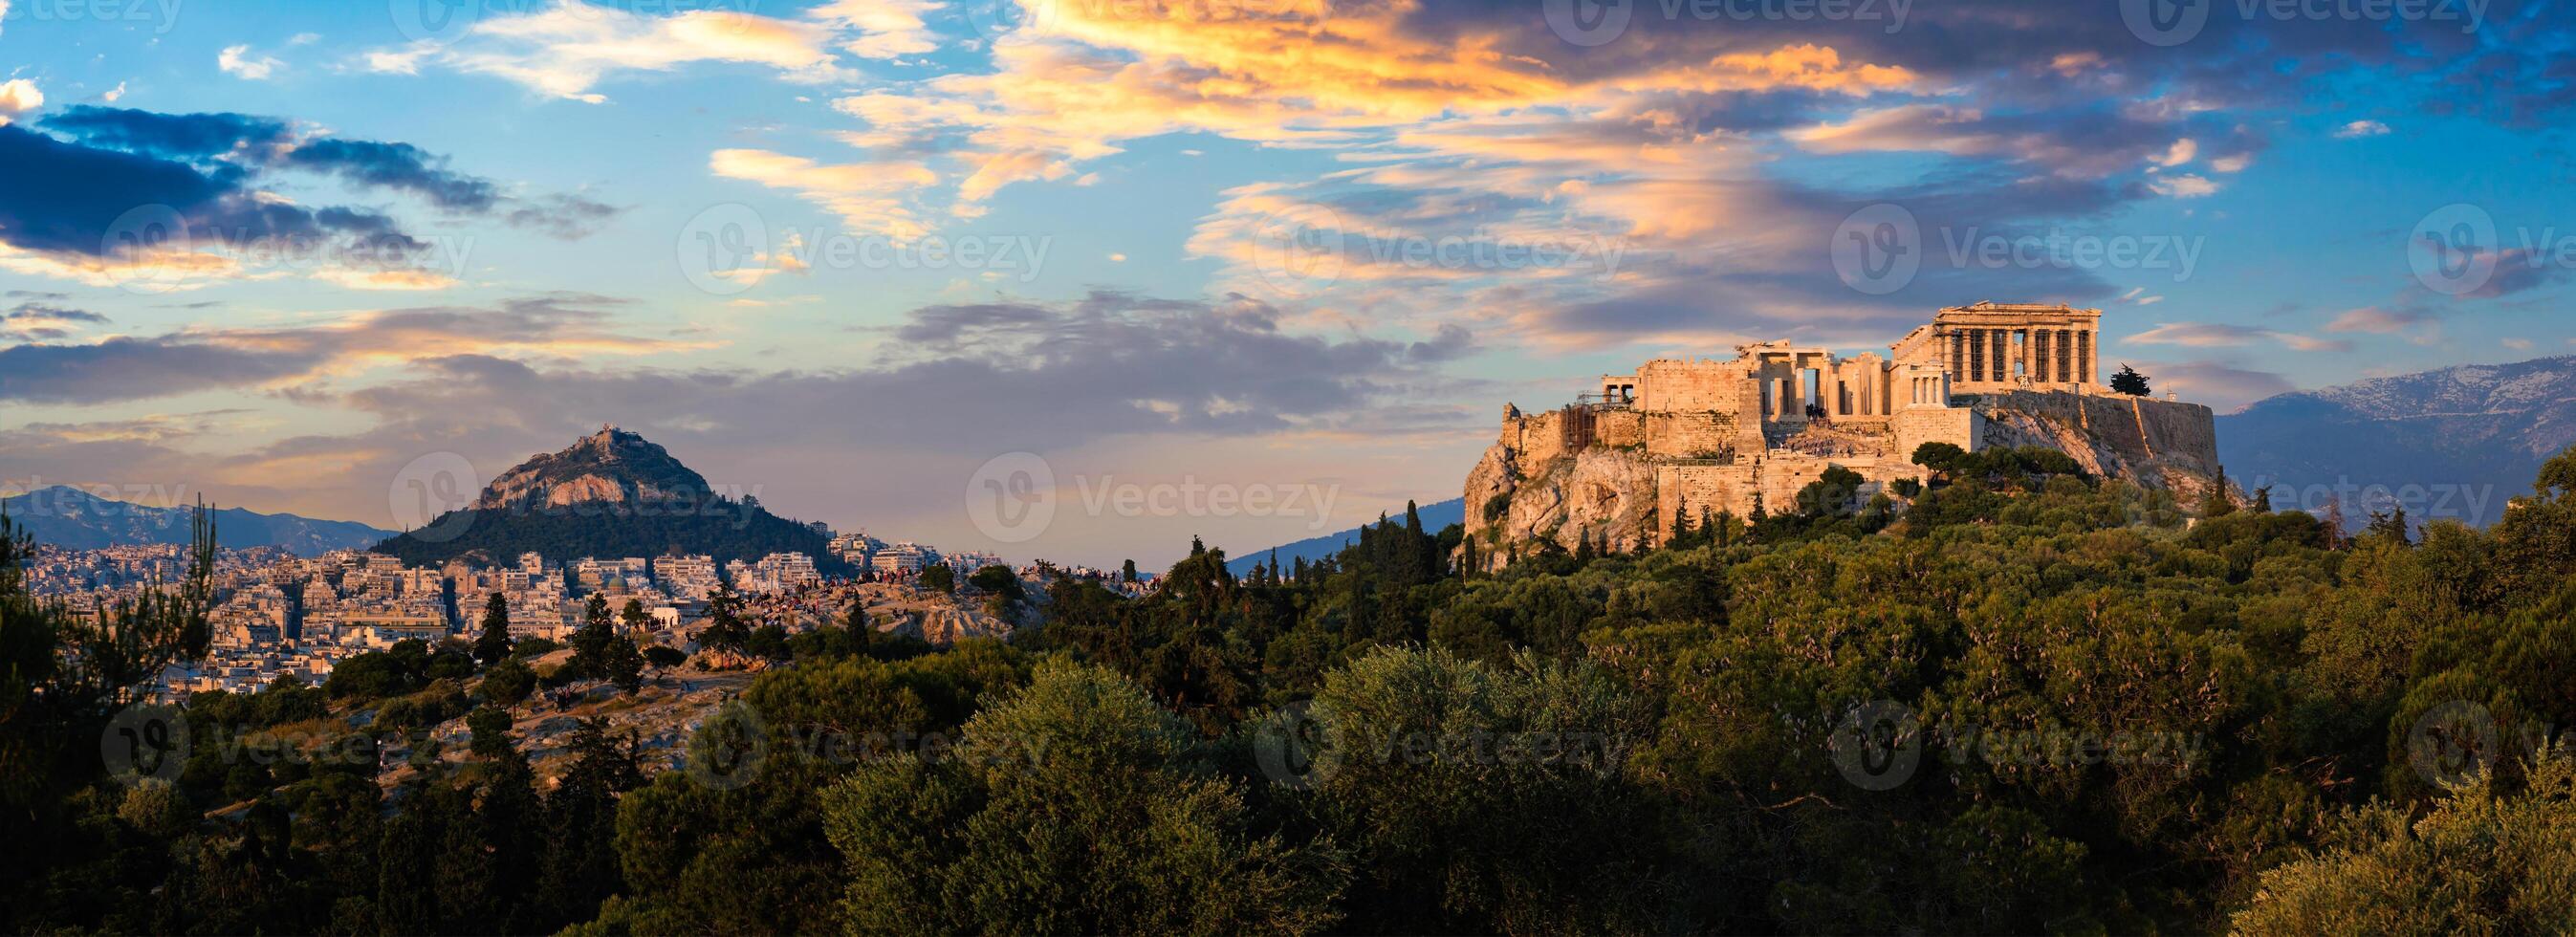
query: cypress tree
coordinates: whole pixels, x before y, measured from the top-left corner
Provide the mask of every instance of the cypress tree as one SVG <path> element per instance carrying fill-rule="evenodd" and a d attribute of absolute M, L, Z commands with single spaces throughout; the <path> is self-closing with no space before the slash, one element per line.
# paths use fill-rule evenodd
<path fill-rule="evenodd" d="M 512 643 L 509 633 L 509 619 L 506 599 L 501 592 L 493 592 L 488 597 L 481 623 L 481 632 L 475 644 L 474 653 L 487 667 L 510 658 Z"/>

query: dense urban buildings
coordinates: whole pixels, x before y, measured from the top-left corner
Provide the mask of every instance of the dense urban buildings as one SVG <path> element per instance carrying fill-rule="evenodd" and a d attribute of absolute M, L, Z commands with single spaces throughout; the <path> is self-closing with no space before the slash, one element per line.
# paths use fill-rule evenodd
<path fill-rule="evenodd" d="M 161 680 L 161 695 L 174 698 L 208 690 L 252 691 L 284 676 L 318 684 L 347 656 L 389 649 L 402 640 L 470 639 L 479 628 L 489 595 L 502 595 L 512 637 L 565 641 L 581 623 L 591 595 L 603 595 L 614 611 L 636 602 L 651 622 L 636 639 L 688 650 L 712 592 L 726 586 L 742 597 L 747 621 L 798 630 L 840 618 L 858 581 L 908 581 L 930 565 L 949 565 L 963 575 L 1005 561 L 987 552 L 946 553 L 912 542 L 889 544 L 859 533 L 833 537 L 834 549 L 863 571 L 859 580 L 829 579 L 817 572 L 814 556 L 775 552 L 752 562 L 717 563 L 706 555 L 551 558 L 530 551 L 505 566 L 482 568 L 457 560 L 435 568 L 406 566 L 393 556 L 346 549 L 306 558 L 272 547 L 219 551 L 215 568 L 210 653 L 203 661 L 170 667 Z M 30 591 L 86 617 L 107 614 L 150 591 L 175 589 L 187 564 L 182 546 L 146 545 L 80 550 L 38 545 L 26 572 Z M 1110 572 L 1085 568 L 1055 571 L 1107 580 Z"/>

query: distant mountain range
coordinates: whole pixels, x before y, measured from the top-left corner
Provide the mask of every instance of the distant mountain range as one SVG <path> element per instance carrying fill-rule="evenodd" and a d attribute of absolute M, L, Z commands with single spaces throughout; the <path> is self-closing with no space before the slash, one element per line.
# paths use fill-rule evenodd
<path fill-rule="evenodd" d="M 1352 528 L 1347 530 L 1256 551 L 1229 555 L 1227 566 L 1229 571 L 1239 576 L 1249 572 L 1254 565 L 1268 562 L 1275 551 L 1279 564 L 1293 568 L 1296 559 L 1302 558 L 1310 563 L 1335 554 L 1359 539 L 1360 529 Z M 1436 533 L 1452 524 L 1463 523 L 1465 502 L 1460 498 L 1429 504 L 1418 505 L 1416 510 L 1426 531 Z M 1389 516 L 1401 520 L 1401 513 L 1399 509 L 1388 512 Z"/>
<path fill-rule="evenodd" d="M 2271 397 L 2216 420 L 2220 453 L 2230 478 L 2247 489 L 2271 483 L 2275 507 L 2317 509 L 2338 495 L 2348 517 L 2358 519 L 2367 510 L 2384 510 L 2393 496 L 2414 522 L 2449 517 L 2481 526 L 2498 520 L 2508 498 L 2526 494 L 2541 463 L 2576 443 L 2576 357 L 2555 357 L 2509 364 L 2460 366 Z"/>
<path fill-rule="evenodd" d="M 108 499 L 70 486 L 51 486 L 0 499 L 0 504 L 14 525 L 37 541 L 74 549 L 92 549 L 116 545 L 185 544 L 191 535 L 192 507 L 155 507 Z M 218 546 L 228 548 L 278 546 L 307 557 L 338 549 L 362 549 L 393 534 L 389 531 L 353 522 L 310 519 L 290 514 L 263 514 L 239 508 L 220 508 L 213 511 Z"/>
<path fill-rule="evenodd" d="M 674 553 L 708 555 L 720 563 L 735 559 L 756 560 L 772 552 L 801 552 L 813 557 L 819 570 L 846 575 L 849 567 L 827 551 L 827 538 L 810 527 L 769 513 L 752 497 L 733 498 L 721 494 L 664 449 L 635 433 L 605 427 L 562 451 L 536 456 L 496 477 L 470 505 L 441 515 L 419 528 L 389 537 L 373 549 L 398 557 L 408 565 L 434 566 L 459 557 L 493 566 L 511 563 L 522 553 L 533 551 L 550 558 L 659 556 Z"/>

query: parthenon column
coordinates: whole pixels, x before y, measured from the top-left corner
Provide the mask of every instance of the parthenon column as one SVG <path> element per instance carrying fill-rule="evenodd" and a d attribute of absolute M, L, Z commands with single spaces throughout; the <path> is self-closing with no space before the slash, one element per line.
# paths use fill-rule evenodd
<path fill-rule="evenodd" d="M 2095 352 L 2094 329 L 2077 330 L 2076 339 L 2078 381 L 2088 385 L 2093 383 L 2095 366 L 2093 359 Z"/>

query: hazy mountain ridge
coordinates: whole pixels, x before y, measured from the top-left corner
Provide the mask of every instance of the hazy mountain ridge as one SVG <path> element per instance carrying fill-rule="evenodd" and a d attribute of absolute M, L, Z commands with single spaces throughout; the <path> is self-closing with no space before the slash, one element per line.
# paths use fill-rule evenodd
<path fill-rule="evenodd" d="M 194 506 L 158 507 L 108 499 L 71 486 L 51 486 L 0 499 L 12 524 L 39 542 L 74 549 L 92 549 L 120 545 L 188 543 Z M 213 509 L 218 545 L 225 548 L 277 546 L 307 557 L 339 549 L 362 549 L 394 533 L 360 523 L 308 518 L 290 514 L 265 514 L 240 508 Z"/>
<path fill-rule="evenodd" d="M 1311 563 L 1337 553 L 1360 539 L 1360 528 L 1351 529 L 1244 553 L 1230 553 L 1227 565 L 1229 571 L 1239 576 L 1248 573 L 1254 565 L 1267 563 L 1275 551 L 1279 564 L 1292 568 L 1296 559 L 1302 558 Z M 1460 523 L 1464 520 L 1464 502 L 1461 497 L 1416 506 L 1425 532 L 1435 534 L 1449 525 Z M 1390 511 L 1388 517 L 1401 522 L 1401 511 Z"/>
<path fill-rule="evenodd" d="M 374 548 L 413 565 L 435 565 L 457 557 L 488 564 L 505 564 L 531 550 L 557 562 L 585 556 L 616 557 L 706 554 L 720 563 L 734 559 L 755 560 L 772 552 L 800 552 L 813 557 L 818 568 L 830 573 L 849 573 L 847 565 L 829 553 L 825 536 L 800 523 L 768 513 L 753 497 L 727 498 L 657 444 L 612 426 L 579 440 L 562 451 L 537 455 L 495 477 L 470 506 L 443 514 L 421 528 L 390 537 Z"/>
<path fill-rule="evenodd" d="M 2416 520 L 2450 516 L 2479 525 L 2496 521 L 2507 498 L 2525 493 L 2541 462 L 2576 443 L 2576 357 L 2554 357 L 2507 364 L 2458 366 L 2275 396 L 2218 419 L 2220 453 L 2231 477 L 2245 487 L 2274 484 L 2276 506 L 2319 508 L 2326 493 L 2337 494 L 2354 517 L 2369 507 L 2353 503 L 2356 494 L 2375 486 L 2402 494 L 2411 488 L 2425 494 L 2407 509 Z"/>

